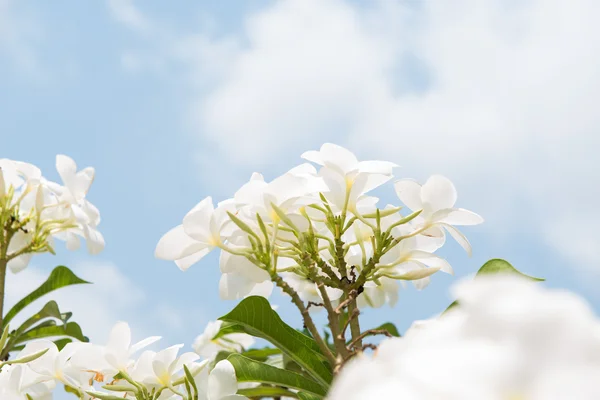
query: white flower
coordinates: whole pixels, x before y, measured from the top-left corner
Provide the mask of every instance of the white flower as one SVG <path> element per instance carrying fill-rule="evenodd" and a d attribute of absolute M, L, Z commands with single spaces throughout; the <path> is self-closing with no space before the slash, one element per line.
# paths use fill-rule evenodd
<path fill-rule="evenodd" d="M 221 321 L 210 321 L 207 325 L 203 333 L 196 338 L 193 344 L 194 351 L 201 356 L 208 359 L 213 359 L 221 351 L 240 352 L 250 347 L 255 341 L 252 336 L 242 333 L 232 333 L 215 338 L 219 332 L 223 322 Z"/>
<path fill-rule="evenodd" d="M 155 250 L 155 256 L 160 259 L 173 260 L 180 269 L 185 271 L 192 265 L 197 262 L 213 249 L 223 244 L 224 237 L 223 230 L 225 224 L 230 222 L 227 212 L 235 212 L 235 204 L 231 201 L 221 202 L 215 210 L 212 199 L 209 195 L 186 214 L 183 220 L 183 224 L 172 229 L 161 238 Z"/>
<path fill-rule="evenodd" d="M 425 235 L 444 237 L 444 231 L 439 227 L 442 227 L 471 255 L 471 247 L 465 236 L 453 226 L 456 225 L 475 225 L 483 222 L 483 218 L 473 212 L 460 208 L 454 208 L 457 198 L 457 192 L 451 181 L 440 175 L 432 175 L 423 186 L 415 181 L 407 179 L 396 182 L 394 186 L 397 194 L 401 201 L 409 208 L 414 211 L 422 210 L 421 214 L 413 221 L 422 232 Z"/>
<path fill-rule="evenodd" d="M 458 400 L 506 400 L 511 399 L 556 400 L 572 399 L 591 400 L 600 398 L 600 386 L 597 378 L 600 373 L 600 322 L 586 303 L 576 295 L 564 291 L 544 289 L 541 285 L 512 276 L 488 276 L 460 283 L 453 289 L 460 305 L 440 317 L 410 329 L 403 338 L 393 338 L 383 342 L 373 358 L 365 355 L 349 363 L 335 381 L 328 398 L 332 400 L 373 398 L 382 399 L 425 400 L 441 399 Z"/>
<path fill-rule="evenodd" d="M 182 344 L 172 346 L 158 352 L 146 351 L 141 355 L 132 369 L 130 374 L 133 379 L 139 382 L 142 382 L 150 387 L 159 387 L 171 386 L 183 369 L 183 366 L 190 364 L 200 357 L 196 354 L 191 352 L 183 353 L 178 358 L 178 351 L 183 345 Z"/>
<path fill-rule="evenodd" d="M 99 372 L 107 378 L 115 375 L 120 371 L 127 371 L 134 363 L 132 357 L 135 353 L 161 339 L 157 336 L 148 337 L 134 344 L 131 343 L 131 331 L 129 325 L 125 322 L 117 322 L 111 330 L 108 342 L 105 346 L 90 344 L 79 349 L 73 356 L 71 360 L 72 364 L 82 369 Z"/>
<path fill-rule="evenodd" d="M 66 231 L 55 236 L 66 241 L 67 247 L 71 250 L 77 249 L 80 245 L 78 236 L 85 238 L 89 254 L 97 254 L 102 251 L 105 245 L 103 235 L 96 229 L 101 220 L 98 209 L 85 198 L 94 179 L 95 170 L 90 166 L 77 172 L 77 166 L 73 159 L 64 155 L 56 155 L 56 168 L 65 186 L 46 181 L 43 182 L 57 195 L 59 204 L 56 217 L 64 216 L 77 222 L 78 227 Z"/>
<path fill-rule="evenodd" d="M 83 370 L 75 366 L 70 362 L 71 358 L 76 352 L 89 345 L 88 343 L 74 342 L 68 343 L 60 352 L 54 343 L 48 340 L 43 339 L 28 343 L 18 357 L 19 358 L 36 353 L 44 349 L 48 349 L 48 351 L 40 357 L 28 363 L 27 366 L 38 375 L 35 382 L 46 382 L 50 381 L 59 382 L 85 391 L 91 388 L 90 380 L 96 375 L 91 371 Z"/>
<path fill-rule="evenodd" d="M 345 204 L 350 212 L 356 213 L 360 207 L 360 203 L 365 194 L 370 191 L 390 180 L 392 176 L 393 168 L 398 166 L 394 163 L 382 161 L 359 161 L 353 153 L 343 147 L 329 143 L 324 143 L 319 151 L 308 151 L 302 154 L 302 158 L 322 166 L 319 173 L 327 185 L 328 191 L 325 195 L 338 211 L 343 209 Z"/>
<path fill-rule="evenodd" d="M 247 397 L 236 394 L 238 390 L 238 383 L 233 365 L 228 360 L 222 360 L 216 364 L 213 370 L 209 373 L 206 367 L 195 377 L 195 382 L 199 392 L 198 400 L 247 400 Z"/>

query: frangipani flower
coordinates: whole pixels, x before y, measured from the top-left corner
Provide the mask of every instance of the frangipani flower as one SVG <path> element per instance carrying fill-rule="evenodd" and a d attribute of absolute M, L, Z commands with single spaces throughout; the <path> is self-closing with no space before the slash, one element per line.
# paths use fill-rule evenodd
<path fill-rule="evenodd" d="M 210 195 L 196 205 L 183 219 L 183 224 L 172 229 L 161 238 L 155 250 L 155 256 L 160 259 L 173 260 L 180 269 L 184 271 L 197 262 L 213 249 L 223 244 L 224 237 L 223 232 L 224 225 L 229 222 L 227 212 L 235 211 L 235 204 L 231 201 L 221 202 L 215 210 L 212 199 Z"/>
<path fill-rule="evenodd" d="M 329 143 L 324 143 L 319 151 L 308 151 L 302 154 L 302 158 L 322 166 L 319 173 L 327 185 L 328 189 L 325 197 L 339 210 L 343 210 L 345 205 L 350 212 L 356 213 L 361 200 L 366 193 L 385 183 L 391 179 L 393 170 L 397 165 L 390 162 L 372 160 L 359 162 L 354 154 L 341 146 Z"/>
<path fill-rule="evenodd" d="M 413 180 L 401 180 L 395 183 L 395 189 L 398 196 L 403 203 L 413 211 L 422 210 L 421 214 L 413 221 L 424 235 L 430 235 L 444 238 L 444 232 L 441 228 L 447 230 L 454 239 L 471 255 L 471 247 L 465 236 L 453 226 L 456 225 L 475 225 L 483 222 L 483 218 L 473 212 L 460 208 L 454 208 L 457 198 L 457 192 L 451 181 L 440 175 L 432 175 L 423 186 Z"/>
<path fill-rule="evenodd" d="M 72 357 L 71 362 L 78 367 L 82 369 L 92 370 L 108 377 L 112 377 L 121 371 L 127 371 L 134 363 L 132 356 L 139 351 L 161 339 L 160 337 L 156 336 L 149 337 L 134 344 L 131 343 L 131 331 L 129 325 L 125 322 L 117 322 L 113 327 L 110 333 L 108 343 L 104 346 L 90 344 L 78 350 Z"/>
<path fill-rule="evenodd" d="M 203 369 L 195 378 L 195 382 L 198 389 L 198 400 L 248 400 L 247 397 L 237 394 L 238 388 L 238 383 L 233 365 L 228 360 L 222 360 L 217 363 L 213 370 L 209 373 L 207 368 Z"/>
<path fill-rule="evenodd" d="M 337 378 L 328 397 L 332 400 L 348 400 L 372 398 L 383 399 L 431 400 L 438 399 L 474 400 L 478 399 L 501 400 L 513 399 L 556 400 L 570 399 L 589 400 L 600 398 L 600 386 L 597 378 L 600 371 L 600 322 L 583 299 L 565 291 L 545 289 L 541 286 L 514 276 L 487 276 L 459 283 L 454 290 L 460 305 L 440 317 L 410 329 L 404 337 L 385 340 L 373 357 L 363 355 L 350 362 Z"/>
<path fill-rule="evenodd" d="M 98 209 L 85 198 L 94 179 L 95 172 L 92 167 L 88 167 L 78 172 L 76 164 L 70 157 L 63 155 L 56 155 L 56 167 L 63 182 L 64 187 L 52 182 L 44 181 L 45 185 L 52 189 L 58 198 L 59 207 L 56 216 L 73 219 L 77 224 L 77 228 L 70 229 L 57 235 L 58 238 L 66 240 L 68 249 L 75 250 L 80 245 L 78 236 L 84 236 L 89 254 L 97 254 L 102 251 L 105 245 L 103 235 L 96 229 L 101 220 Z"/>
<path fill-rule="evenodd" d="M 244 333 L 232 333 L 215 338 L 219 332 L 223 323 L 222 321 L 210 321 L 207 325 L 203 333 L 196 338 L 193 344 L 194 351 L 199 355 L 207 359 L 214 359 L 220 351 L 241 352 L 253 345 L 255 341 L 253 337 Z"/>
<path fill-rule="evenodd" d="M 190 365 L 200 357 L 195 353 L 189 352 L 181 354 L 178 358 L 179 349 L 183 347 L 183 344 L 178 344 L 167 348 L 158 352 L 148 351 L 143 352 L 132 369 L 130 375 L 135 381 L 141 382 L 151 387 L 161 388 L 162 387 L 172 387 L 173 382 L 179 377 L 184 365 Z"/>

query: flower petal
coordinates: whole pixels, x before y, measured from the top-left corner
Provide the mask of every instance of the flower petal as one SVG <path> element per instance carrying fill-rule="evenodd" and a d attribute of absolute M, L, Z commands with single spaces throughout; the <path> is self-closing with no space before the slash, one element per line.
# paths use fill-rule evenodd
<path fill-rule="evenodd" d="M 468 240 L 459 230 L 452 226 L 447 224 L 439 224 L 442 225 L 450 234 L 461 246 L 467 252 L 468 256 L 472 256 L 472 248 Z"/>
<path fill-rule="evenodd" d="M 457 192 L 452 182 L 446 177 L 439 175 L 432 175 L 422 187 L 421 198 L 424 204 L 427 204 L 432 212 L 453 207 L 457 199 Z"/>
<path fill-rule="evenodd" d="M 407 179 L 397 181 L 394 185 L 395 191 L 400 200 L 410 209 L 413 211 L 415 211 L 423 209 L 423 206 L 421 198 L 421 194 L 422 186 L 417 182 L 413 180 Z"/>
<path fill-rule="evenodd" d="M 485 221 L 482 217 L 475 213 L 465 209 L 459 208 L 449 210 L 444 217 L 438 219 L 438 223 L 439 222 L 445 223 L 451 225 L 475 225 L 480 224 Z M 435 215 L 432 217 L 435 218 Z"/>
<path fill-rule="evenodd" d="M 210 238 L 210 225 L 212 217 L 214 213 L 214 209 L 212 197 L 208 196 L 197 204 L 195 207 L 186 214 L 183 220 L 183 225 L 185 233 L 192 238 L 202 242 L 207 242 Z"/>
<path fill-rule="evenodd" d="M 178 260 L 205 249 L 207 245 L 193 239 L 186 234 L 182 224 L 169 231 L 160 239 L 155 251 L 155 257 L 166 260 Z"/>
<path fill-rule="evenodd" d="M 174 261 L 175 263 L 180 270 L 185 271 L 192 265 L 196 263 L 211 251 L 213 247 L 207 247 L 203 248 L 197 252 L 190 255 Z"/>
<path fill-rule="evenodd" d="M 215 368 L 210 373 L 208 381 L 208 394 L 209 400 L 220 400 L 226 396 L 231 396 L 236 394 L 238 389 L 234 366 L 227 360 L 222 360 L 216 364 Z"/>

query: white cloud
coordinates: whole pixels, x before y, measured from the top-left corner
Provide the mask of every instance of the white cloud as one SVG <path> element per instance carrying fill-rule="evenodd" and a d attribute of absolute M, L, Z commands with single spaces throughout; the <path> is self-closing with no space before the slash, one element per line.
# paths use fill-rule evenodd
<path fill-rule="evenodd" d="M 147 33 L 151 28 L 151 23 L 147 17 L 134 5 L 132 0 L 108 0 L 109 9 L 112 15 L 115 19 L 129 28 L 139 33 Z"/>
<path fill-rule="evenodd" d="M 578 250 L 563 238 L 568 231 L 570 240 L 587 249 L 600 247 L 600 239 L 582 228 L 600 223 L 600 215 L 595 206 L 599 194 L 600 168 L 596 153 L 600 143 L 600 114 L 596 109 L 600 101 L 600 28 L 595 20 L 600 4 L 594 0 L 534 0 L 514 2 L 495 0 L 426 1 L 419 3 L 385 0 L 362 7 L 338 0 L 284 0 L 248 18 L 243 42 L 248 44 L 236 54 L 218 86 L 210 94 L 201 93 L 194 111 L 202 138 L 217 147 L 201 154 L 211 162 L 225 158 L 233 170 L 237 166 L 277 163 L 329 139 L 344 143 L 361 153 L 395 160 L 418 174 L 442 172 L 457 180 L 463 189 L 462 199 L 472 199 L 469 205 L 485 214 L 493 230 L 507 224 L 512 233 L 537 235 L 576 264 L 600 272 L 600 255 Z"/>
<path fill-rule="evenodd" d="M 20 70 L 30 74 L 38 71 L 39 66 L 35 51 L 35 47 L 42 37 L 41 26 L 38 21 L 34 21 L 29 13 L 22 13 L 19 6 L 23 5 L 11 0 L 0 0 L 0 57 L 4 55 L 13 64 Z"/>

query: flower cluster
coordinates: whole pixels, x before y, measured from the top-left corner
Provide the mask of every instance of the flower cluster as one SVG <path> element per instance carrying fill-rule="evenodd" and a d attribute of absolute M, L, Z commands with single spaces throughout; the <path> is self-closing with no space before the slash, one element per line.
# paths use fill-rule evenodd
<path fill-rule="evenodd" d="M 215 205 L 211 197 L 205 198 L 186 214 L 181 225 L 172 229 L 161 238 L 156 249 L 156 257 L 173 261 L 184 271 L 215 248 L 221 248 L 220 265 L 221 272 L 220 293 L 222 298 L 235 299 L 257 294 L 268 297 L 275 283 L 287 292 L 296 291 L 302 300 L 308 302 L 323 302 L 324 290 L 331 301 L 338 301 L 351 285 L 358 293 L 358 305 L 378 307 L 386 303 L 395 304 L 399 281 L 412 280 L 417 288 L 424 288 L 429 282 L 430 276 L 438 271 L 453 273 L 447 261 L 434 254 L 444 243 L 447 232 L 470 253 L 469 241 L 454 227 L 460 225 L 474 225 L 482 222 L 482 218 L 475 213 L 455 207 L 457 196 L 455 188 L 447 178 L 438 175 L 432 176 L 423 186 L 412 180 L 399 180 L 394 183 L 395 193 L 412 213 L 402 216 L 400 207 L 392 205 L 378 208 L 378 198 L 371 195 L 371 191 L 392 180 L 396 164 L 384 161 L 358 161 L 354 154 L 342 147 L 326 143 L 317 151 L 308 151 L 301 157 L 310 162 L 295 167 L 270 182 L 257 173 L 230 198 Z"/>
<path fill-rule="evenodd" d="M 454 290 L 460 304 L 437 319 L 417 323 L 401 338 L 388 339 L 381 344 L 374 357 L 363 355 L 350 362 L 335 381 L 329 396 L 330 400 L 381 399 L 426 400 L 430 399 L 467 400 L 475 399 L 498 400 L 514 399 L 555 400 L 573 399 L 591 400 L 600 398 L 600 321 L 581 298 L 569 292 L 547 289 L 515 276 L 486 276 L 459 283 Z"/>
<path fill-rule="evenodd" d="M 188 398 L 190 380 L 186 380 L 186 371 L 193 379 L 193 385 L 199 400 L 239 400 L 247 398 L 237 394 L 238 386 L 233 366 L 225 359 L 214 364 L 215 351 L 200 361 L 201 356 L 193 352 L 178 354 L 183 345 L 171 346 L 158 352 L 146 350 L 137 355 L 141 350 L 158 341 L 161 337 L 150 337 L 132 345 L 130 328 L 125 322 L 119 322 L 113 327 L 107 345 L 76 342 L 69 343 L 59 351 L 54 342 L 42 339 L 28 343 L 9 365 L 0 366 L 0 398 L 8 400 L 30 398 L 37 400 L 51 399 L 53 390 L 59 383 L 83 399 L 116 397 L 126 399 L 162 400 Z M 227 350 L 244 348 L 234 340 L 247 338 L 231 336 L 226 339 L 230 345 Z M 210 323 L 204 336 L 214 335 L 214 323 Z"/>
<path fill-rule="evenodd" d="M 56 156 L 56 167 L 62 180 L 62 185 L 43 178 L 39 168 L 29 163 L 0 158 L 0 244 L 0 262 L 6 263 L 13 272 L 18 272 L 27 267 L 33 254 L 48 251 L 53 252 L 53 238 L 64 240 L 68 249 L 73 250 L 80 246 L 80 238 L 85 238 L 89 253 L 96 254 L 104 248 L 104 240 L 97 227 L 100 222 L 100 215 L 96 207 L 87 200 L 86 196 L 94 177 L 94 169 L 90 167 L 78 171 L 75 162 L 67 156 L 60 155 Z"/>

